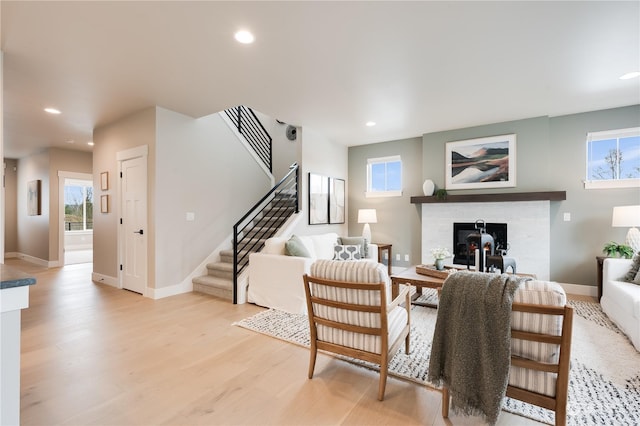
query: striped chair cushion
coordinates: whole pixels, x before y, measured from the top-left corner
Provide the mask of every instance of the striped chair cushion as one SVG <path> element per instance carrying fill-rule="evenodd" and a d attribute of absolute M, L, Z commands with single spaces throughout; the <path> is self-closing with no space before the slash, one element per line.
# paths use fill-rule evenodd
<path fill-rule="evenodd" d="M 514 303 L 540 304 L 555 306 L 566 306 L 566 294 L 560 285 L 554 282 L 531 280 L 521 284 L 515 294 Z M 517 367 L 510 367 L 509 385 L 515 386 L 551 396 L 555 396 L 555 389 L 556 375 Z M 562 317 L 558 316 L 526 313 L 514 311 L 511 316 L 512 329 L 530 332 L 549 334 L 559 336 L 562 331 Z M 512 355 L 543 362 L 557 363 L 559 356 L 559 345 L 526 341 L 518 339 L 511 339 L 511 351 Z"/>
<path fill-rule="evenodd" d="M 368 283 L 385 283 L 387 294 L 387 301 L 390 301 L 391 293 L 390 282 L 384 265 L 367 261 L 348 261 L 318 260 L 311 265 L 310 276 L 320 278 L 341 281 Z M 375 336 L 336 329 L 328 326 L 318 325 L 317 329 L 320 340 L 379 354 L 381 350 L 381 340 L 380 336 Z M 381 293 L 377 290 L 362 290 L 337 288 L 312 283 L 311 291 L 314 296 L 324 299 L 370 306 L 381 306 Z M 313 304 L 314 313 L 319 317 L 343 323 L 373 328 L 381 328 L 381 317 L 379 313 L 358 312 L 317 304 Z M 396 308 L 388 313 L 389 342 L 393 342 L 395 338 L 399 335 L 407 321 L 406 309 Z"/>

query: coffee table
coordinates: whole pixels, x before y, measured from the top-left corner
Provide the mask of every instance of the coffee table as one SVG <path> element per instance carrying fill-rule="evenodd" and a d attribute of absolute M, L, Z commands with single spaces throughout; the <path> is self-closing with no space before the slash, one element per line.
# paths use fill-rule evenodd
<path fill-rule="evenodd" d="M 422 289 L 425 288 L 437 289 L 441 287 L 445 279 L 419 274 L 416 271 L 416 266 L 413 266 L 397 274 L 393 274 L 391 277 L 392 291 L 392 299 L 395 299 L 399 293 L 399 288 L 400 284 L 409 285 L 416 287 L 417 291 L 412 297 L 412 304 L 426 307 L 437 308 L 437 304 L 418 302 L 414 302 L 422 293 Z"/>

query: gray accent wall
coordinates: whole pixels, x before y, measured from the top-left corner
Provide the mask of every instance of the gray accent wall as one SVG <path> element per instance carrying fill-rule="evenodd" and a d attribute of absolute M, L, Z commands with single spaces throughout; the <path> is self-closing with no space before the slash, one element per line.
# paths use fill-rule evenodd
<path fill-rule="evenodd" d="M 611 240 L 623 242 L 627 229 L 611 228 L 611 214 L 614 206 L 640 204 L 640 189 L 585 190 L 583 183 L 586 165 L 586 133 L 597 131 L 640 126 L 640 105 L 555 117 L 539 117 L 425 134 L 420 138 L 349 147 L 349 234 L 361 234 L 362 226 L 357 221 L 357 209 L 362 208 L 376 208 L 378 212 L 378 223 L 372 226 L 373 240 L 393 243 L 393 252 L 402 254 L 401 262 L 394 261 L 394 267 L 420 263 L 421 206 L 409 203 L 410 196 L 422 195 L 422 181 L 431 178 L 439 189 L 445 186 L 445 147 L 447 142 L 514 133 L 517 137 L 516 187 L 496 190 L 468 190 L 450 191 L 451 194 L 550 191 L 567 191 L 567 201 L 551 202 L 551 264 L 550 279 L 558 282 L 596 286 L 596 256 L 601 255 L 604 244 Z M 400 154 L 403 161 L 403 196 L 399 198 L 365 199 L 364 194 L 366 183 L 366 159 Z M 570 213 L 572 221 L 563 221 L 564 213 Z M 404 253 L 410 253 L 410 262 L 404 262 Z"/>
<path fill-rule="evenodd" d="M 348 189 L 348 210 L 349 236 L 362 235 L 363 224 L 357 224 L 358 209 L 371 208 L 376 209 L 378 223 L 370 224 L 372 236 L 372 242 L 392 244 L 393 267 L 407 267 L 413 264 L 420 263 L 421 241 L 421 205 L 410 204 L 410 196 L 422 195 L 422 169 L 423 147 L 422 137 L 350 147 L 348 162 L 349 178 L 347 183 Z M 367 158 L 387 157 L 393 155 L 400 155 L 402 163 L 402 175 L 403 189 L 401 197 L 366 198 L 365 194 L 367 182 L 366 177 Z M 409 254 L 409 261 L 405 261 L 405 254 Z M 400 261 L 395 259 L 396 254 L 400 254 Z"/>

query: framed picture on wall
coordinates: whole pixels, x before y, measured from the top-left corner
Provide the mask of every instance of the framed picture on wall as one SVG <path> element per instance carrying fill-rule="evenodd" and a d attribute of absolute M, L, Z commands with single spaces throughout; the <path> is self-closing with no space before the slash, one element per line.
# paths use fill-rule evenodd
<path fill-rule="evenodd" d="M 109 195 L 103 195 L 101 196 L 101 200 L 100 209 L 101 213 L 109 213 Z"/>
<path fill-rule="evenodd" d="M 329 193 L 328 184 L 328 177 L 312 173 L 309 173 L 309 225 L 320 224 L 329 224 L 329 208 L 328 197 Z"/>
<path fill-rule="evenodd" d="M 343 179 L 329 178 L 329 224 L 340 224 L 345 223 L 345 182 Z"/>
<path fill-rule="evenodd" d="M 109 189 L 108 176 L 108 171 L 107 171 L 100 173 L 101 181 L 101 190 L 107 190 Z"/>
<path fill-rule="evenodd" d="M 27 215 L 32 216 L 41 215 L 41 180 L 36 180 L 28 182 L 27 187 Z"/>
<path fill-rule="evenodd" d="M 516 187 L 516 134 L 487 137 L 446 143 L 446 190 L 465 189 L 482 189 L 512 187 Z"/>

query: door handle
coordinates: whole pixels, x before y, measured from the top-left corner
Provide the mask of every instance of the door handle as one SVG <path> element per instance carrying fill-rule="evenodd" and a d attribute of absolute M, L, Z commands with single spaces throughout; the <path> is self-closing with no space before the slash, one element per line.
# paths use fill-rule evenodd
<path fill-rule="evenodd" d="M 143 230 L 141 229 L 138 231 L 134 231 L 134 233 L 138 234 L 143 235 Z"/>

